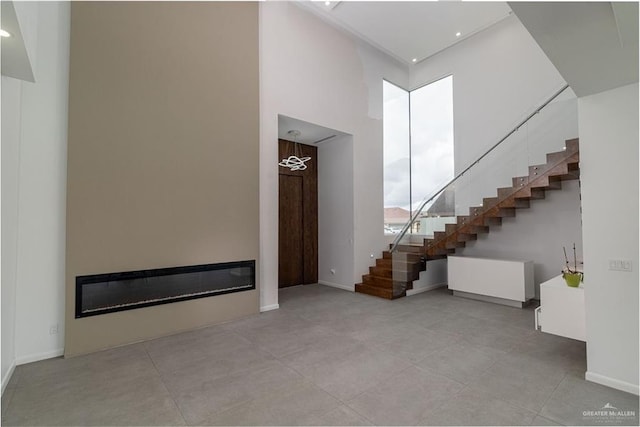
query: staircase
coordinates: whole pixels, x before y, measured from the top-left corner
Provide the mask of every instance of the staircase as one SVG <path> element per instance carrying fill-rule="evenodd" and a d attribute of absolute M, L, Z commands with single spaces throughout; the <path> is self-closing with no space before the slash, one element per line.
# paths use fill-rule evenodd
<path fill-rule="evenodd" d="M 369 268 L 369 274 L 364 275 L 362 283 L 355 285 L 355 291 L 387 299 L 394 299 L 406 296 L 406 291 L 412 288 L 413 281 L 418 279 L 420 271 L 426 270 L 426 260 L 440 259 L 454 253 L 457 248 L 464 248 L 467 241 L 476 240 L 479 233 L 489 233 L 491 226 L 501 225 L 503 217 L 514 217 L 518 209 L 529 208 L 531 200 L 545 199 L 545 191 L 562 189 L 562 181 L 579 179 L 579 152 L 578 139 L 566 140 L 565 150 L 547 154 L 547 160 L 545 164 L 530 166 L 528 175 L 512 178 L 512 187 L 497 188 L 497 197 L 484 198 L 482 206 L 471 207 L 467 216 L 457 216 L 456 224 L 447 224 L 444 231 L 434 233 L 434 237 L 425 239 L 423 244 L 399 244 L 396 248 L 398 254 L 394 257 L 390 251 L 383 252 L 383 257 L 376 260 L 376 266 Z"/>

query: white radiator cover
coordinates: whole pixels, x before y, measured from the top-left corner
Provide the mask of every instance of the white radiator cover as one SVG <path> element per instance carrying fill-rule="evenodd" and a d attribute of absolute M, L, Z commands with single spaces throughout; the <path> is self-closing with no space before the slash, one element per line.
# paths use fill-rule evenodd
<path fill-rule="evenodd" d="M 535 297 L 534 276 L 534 261 L 520 261 L 454 256 L 448 256 L 448 285 L 450 290 L 476 295 L 523 303 Z"/>

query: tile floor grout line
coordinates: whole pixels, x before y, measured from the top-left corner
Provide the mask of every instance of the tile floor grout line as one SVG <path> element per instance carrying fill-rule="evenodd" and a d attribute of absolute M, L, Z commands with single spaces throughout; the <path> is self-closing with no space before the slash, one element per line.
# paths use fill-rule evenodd
<path fill-rule="evenodd" d="M 289 365 L 282 359 L 293 354 L 304 351 L 310 345 L 307 345 L 300 349 L 285 353 L 279 356 L 275 355 L 266 348 L 260 346 L 252 341 L 252 345 L 261 350 L 265 351 L 271 355 L 279 364 L 286 368 L 290 369 L 301 377 L 301 381 L 309 384 L 317 388 L 338 401 L 339 405 L 346 405 L 346 403 L 339 398 L 323 388 L 318 384 L 311 378 L 305 375 L 293 366 Z M 329 413 L 337 408 L 332 408 L 325 413 Z M 247 402 L 255 400 L 257 398 L 251 398 Z M 224 410 L 217 413 L 222 413 L 228 410 Z M 243 337 L 247 340 L 249 338 Z"/>
<path fill-rule="evenodd" d="M 2 418 L 4 418 L 6 410 L 7 411 L 8 411 L 14 396 L 16 390 L 16 386 L 12 386 L 11 388 L 9 387 L 5 388 L 3 395 L 4 398 L 4 393 L 10 392 L 10 395 L 6 404 L 6 407 L 3 406 L 0 410 L 1 411 L 0 416 L 0 425 L 4 424 L 5 423 L 1 422 Z"/>
<path fill-rule="evenodd" d="M 565 372 L 563 377 L 554 388 L 549 394 L 547 398 L 542 405 L 539 411 L 538 410 L 538 415 L 551 420 L 552 421 L 557 422 L 561 424 L 563 424 L 561 421 L 550 418 L 542 415 L 541 413 L 553 396 L 553 395 L 560 386 L 567 378 L 569 374 L 568 372 Z"/>
<path fill-rule="evenodd" d="M 370 423 L 372 426 L 376 426 L 377 425 L 375 422 L 365 415 L 361 413 L 355 408 L 350 405 L 346 402 L 343 402 L 343 406 L 344 405 L 348 408 L 353 411 L 360 416 Z"/>
<path fill-rule="evenodd" d="M 348 406 L 348 402 L 333 394 L 329 391 L 325 389 L 320 385 L 316 383 L 313 379 L 305 375 L 294 367 L 290 366 L 285 363 L 281 361 L 281 363 L 298 373 L 304 378 L 314 385 L 322 390 L 331 396 L 336 399 L 341 403 Z M 414 365 L 410 365 L 403 369 L 393 374 L 389 374 L 389 376 L 382 378 L 370 387 L 367 388 L 349 399 L 349 400 L 353 400 L 365 393 L 389 378 L 394 375 L 398 375 Z M 369 345 L 362 343 L 358 343 L 361 344 L 370 349 Z M 293 352 L 290 354 L 294 354 Z"/>
<path fill-rule="evenodd" d="M 423 367 L 415 365 L 416 366 L 414 367 L 423 372 L 428 373 L 442 377 L 454 382 L 462 386 L 462 388 L 468 387 L 469 384 L 463 382 L 457 379 L 453 378 L 450 377 L 445 374 L 439 372 L 434 369 L 427 367 Z"/>
<path fill-rule="evenodd" d="M 268 393 L 263 393 L 263 395 L 259 397 L 253 397 L 241 402 L 234 404 L 228 408 L 222 410 L 216 411 L 212 414 L 211 414 L 202 421 L 205 422 L 217 417 L 218 416 L 225 413 L 230 412 L 245 404 L 256 401 L 269 395 Z M 337 407 L 342 403 L 339 399 L 329 393 L 311 381 L 307 381 L 307 378 L 302 377 L 302 384 L 307 384 L 315 387 L 326 393 L 330 396 L 338 401 L 339 403 Z M 327 413 L 337 408 L 335 407 L 325 412 Z M 197 424 L 192 424 L 195 426 L 199 425 L 203 425 L 201 422 Z M 316 415 L 312 412 L 305 415 Z"/>
<path fill-rule="evenodd" d="M 469 383 L 468 386 L 473 386 L 487 393 L 487 394 L 495 399 L 502 401 L 508 404 L 518 408 L 524 410 L 534 413 L 537 415 L 539 411 L 529 408 L 525 407 L 518 403 L 506 399 L 497 394 L 492 392 L 486 388 L 479 384 Z M 486 375 L 486 371 L 485 374 L 482 375 L 473 380 L 475 381 L 479 380 L 482 376 Z"/>
<path fill-rule="evenodd" d="M 202 425 L 202 423 L 216 417 L 221 414 L 234 409 L 244 404 L 255 401 L 260 398 L 256 396 L 237 402 L 226 408 L 221 410 L 217 410 L 212 413 L 210 413 L 198 423 L 192 424 L 186 424 L 189 425 Z M 254 369 L 249 367 L 235 372 L 217 377 L 211 380 L 217 380 L 237 374 L 245 373 Z M 284 363 L 279 359 L 274 357 L 273 361 L 288 369 L 295 370 Z M 266 366 L 260 366 L 253 371 L 253 373 L 261 372 L 273 368 Z M 285 386 L 280 386 L 270 392 L 283 390 Z M 307 378 L 299 374 L 301 376 L 300 381 L 303 382 L 307 381 Z M 316 385 L 312 382 L 308 381 L 309 384 Z M 266 391 L 263 395 L 267 395 Z"/>
<path fill-rule="evenodd" d="M 389 375 L 377 381 L 376 383 L 357 394 L 348 400 L 352 401 L 356 399 L 362 395 L 368 392 L 378 385 L 394 376 L 399 375 L 405 371 L 416 366 L 410 365 L 405 368 L 395 373 Z M 342 401 L 346 404 L 348 403 L 346 402 Z"/>
<path fill-rule="evenodd" d="M 180 406 L 176 400 L 173 394 L 169 389 L 162 374 L 158 368 L 149 351 L 144 342 L 143 347 L 147 356 L 155 370 L 161 383 L 163 387 L 174 404 L 180 416 L 183 421 L 185 426 L 190 426 L 185 417 Z"/>
<path fill-rule="evenodd" d="M 279 359 L 277 359 L 282 365 L 292 370 L 302 377 L 303 381 L 306 381 L 326 393 L 333 398 L 337 400 L 342 404 L 346 404 L 342 399 L 337 396 L 334 395 L 330 392 L 326 390 L 318 384 L 311 378 L 305 375 L 293 366 L 291 366 L 287 364 Z"/>

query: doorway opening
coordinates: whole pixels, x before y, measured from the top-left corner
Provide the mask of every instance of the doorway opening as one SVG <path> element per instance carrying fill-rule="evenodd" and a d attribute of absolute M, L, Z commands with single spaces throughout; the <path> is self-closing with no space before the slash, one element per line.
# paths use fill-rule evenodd
<path fill-rule="evenodd" d="M 280 289 L 298 285 L 321 284 L 352 290 L 354 281 L 353 272 L 353 153 L 352 136 L 339 131 L 285 116 L 278 115 L 278 134 L 279 222 L 278 285 Z M 294 167 L 303 164 L 302 168 Z"/>

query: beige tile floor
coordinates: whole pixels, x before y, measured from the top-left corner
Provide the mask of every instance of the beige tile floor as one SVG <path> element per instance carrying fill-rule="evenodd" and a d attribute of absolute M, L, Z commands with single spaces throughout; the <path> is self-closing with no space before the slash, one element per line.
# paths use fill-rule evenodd
<path fill-rule="evenodd" d="M 280 292 L 280 309 L 225 324 L 71 359 L 56 358 L 18 367 L 2 398 L 2 425 L 32 425 L 85 426 L 94 425 L 569 425 L 638 425 L 638 397 L 584 381 L 586 344 L 533 331 L 533 309 L 517 309 L 455 297 L 442 289 L 391 302 L 317 285 L 289 288 Z M 636 416 L 621 419 L 585 417 L 583 412 L 598 410 L 608 403 L 622 410 L 635 411 Z"/>

